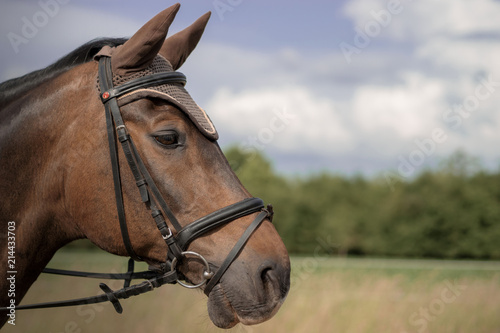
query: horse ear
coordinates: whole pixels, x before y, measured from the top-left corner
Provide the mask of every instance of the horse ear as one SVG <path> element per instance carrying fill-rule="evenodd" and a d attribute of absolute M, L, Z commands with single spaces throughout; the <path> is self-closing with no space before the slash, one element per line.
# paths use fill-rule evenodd
<path fill-rule="evenodd" d="M 207 12 L 197 20 L 190 26 L 166 39 L 159 53 L 170 62 L 174 70 L 180 68 L 190 54 L 194 49 L 200 40 L 206 26 L 211 15 L 211 12 Z"/>
<path fill-rule="evenodd" d="M 142 70 L 148 67 L 156 56 L 164 43 L 168 30 L 176 15 L 180 7 L 179 2 L 161 12 L 149 21 L 142 27 L 125 43 L 120 47 L 117 48 L 111 59 L 113 73 L 118 74 L 122 76 Z"/>

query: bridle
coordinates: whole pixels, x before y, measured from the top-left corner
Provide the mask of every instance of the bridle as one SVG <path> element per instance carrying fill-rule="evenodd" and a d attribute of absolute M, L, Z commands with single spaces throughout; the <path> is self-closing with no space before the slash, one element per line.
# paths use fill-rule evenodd
<path fill-rule="evenodd" d="M 123 274 L 108 274 L 79 272 L 45 268 L 46 273 L 98 278 L 121 279 L 125 280 L 124 288 L 114 291 L 103 283 L 99 284 L 104 294 L 91 297 L 65 301 L 16 306 L 16 310 L 67 306 L 97 303 L 109 301 L 114 305 L 116 311 L 122 313 L 122 308 L 118 300 L 145 293 L 165 284 L 178 283 L 188 288 L 197 288 L 205 285 L 204 293 L 208 296 L 223 275 L 240 253 L 250 237 L 266 218 L 272 221 L 273 214 L 272 205 L 265 208 L 262 200 L 258 198 L 248 198 L 220 209 L 182 227 L 164 199 L 140 156 L 132 139 L 129 134 L 122 118 L 117 99 L 122 96 L 138 89 L 172 83 L 185 85 L 186 77 L 180 72 L 163 72 L 137 78 L 117 86 L 113 86 L 113 76 L 110 57 L 104 56 L 99 59 L 98 75 L 101 100 L 105 108 L 107 132 L 118 217 L 124 245 L 130 257 L 128 272 Z M 158 268 L 151 268 L 146 272 L 133 272 L 133 260 L 142 261 L 133 249 L 128 231 L 123 200 L 116 138 L 119 141 L 139 191 L 141 199 L 149 210 L 163 239 L 168 247 L 167 258 Z M 191 242 L 209 232 L 240 218 L 258 212 L 257 216 L 244 232 L 217 270 L 213 272 L 209 263 L 201 254 L 186 250 Z M 178 270 L 179 264 L 189 256 L 202 262 L 204 266 L 201 283 L 191 285 L 181 280 L 185 278 Z M 140 284 L 130 286 L 130 281 L 136 278 L 148 279 Z M 166 223 L 165 215 L 174 230 Z"/>

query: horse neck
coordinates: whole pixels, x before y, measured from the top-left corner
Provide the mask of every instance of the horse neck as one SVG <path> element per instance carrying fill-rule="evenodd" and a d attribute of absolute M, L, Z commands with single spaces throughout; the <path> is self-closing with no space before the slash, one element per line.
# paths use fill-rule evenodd
<path fill-rule="evenodd" d="M 0 209 L 0 234 L 3 239 L 0 243 L 0 266 L 6 268 L 8 259 L 7 236 L 15 236 L 16 303 L 18 303 L 58 249 L 70 241 L 82 237 L 72 227 L 71 219 L 66 210 L 64 199 L 64 185 L 66 154 L 60 148 L 64 145 L 61 141 L 62 134 L 71 128 L 74 110 L 68 104 L 75 104 L 78 93 L 91 85 L 89 77 L 79 73 L 84 68 L 76 68 L 34 89 L 6 107 L 1 113 L 11 115 L 0 122 L 0 193 L 2 193 Z M 1 269 L 0 274 L 0 307 L 6 306 L 8 286 L 6 279 L 8 274 L 6 269 Z M 8 235 L 8 228 L 15 224 L 15 229 Z M 78 67 L 89 67 L 88 63 Z"/>

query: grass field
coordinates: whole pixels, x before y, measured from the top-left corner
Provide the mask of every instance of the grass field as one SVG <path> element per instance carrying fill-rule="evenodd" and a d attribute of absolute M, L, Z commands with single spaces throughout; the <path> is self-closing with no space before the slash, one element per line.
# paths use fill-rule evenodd
<path fill-rule="evenodd" d="M 16 326 L 6 325 L 1 332 L 81 333 L 86 332 L 191 332 L 243 332 L 247 333 L 268 332 L 395 332 L 399 333 L 428 332 L 500 332 L 500 262 L 492 262 L 324 258 L 322 257 L 292 258 L 292 286 L 289 296 L 278 314 L 268 322 L 253 327 L 238 326 L 228 331 L 218 329 L 212 325 L 206 311 L 206 298 L 202 293 L 177 286 L 165 286 L 153 292 L 122 301 L 123 315 L 116 314 L 110 303 L 67 308 L 17 311 Z M 43 275 L 32 287 L 22 303 L 39 302 L 89 296 L 101 293 L 98 287 L 99 280 Z M 88 270 L 106 272 L 120 272 L 125 270 L 127 260 L 103 253 L 62 252 L 57 254 L 49 266 L 65 269 Z M 120 282 L 112 281 L 107 284 L 113 289 L 121 288 Z"/>

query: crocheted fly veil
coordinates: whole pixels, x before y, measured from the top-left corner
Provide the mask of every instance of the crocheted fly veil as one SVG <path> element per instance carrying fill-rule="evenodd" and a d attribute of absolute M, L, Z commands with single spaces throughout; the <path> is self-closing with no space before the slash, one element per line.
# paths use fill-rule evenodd
<path fill-rule="evenodd" d="M 118 105 L 122 106 L 142 98 L 159 98 L 173 104 L 185 113 L 190 119 L 205 136 L 212 140 L 218 140 L 218 134 L 211 120 L 205 111 L 197 105 L 181 83 L 169 83 L 136 90 L 118 98 Z M 113 74 L 113 85 L 117 86 L 137 78 L 147 76 L 158 73 L 173 71 L 172 65 L 162 55 L 157 55 L 149 66 L 143 70 L 123 76 L 118 74 Z M 112 56 L 116 48 L 105 46 L 95 57 L 96 60 L 103 56 Z"/>

